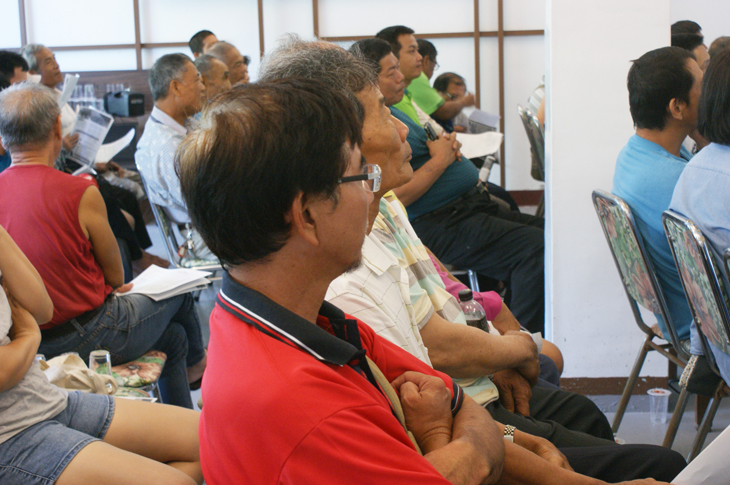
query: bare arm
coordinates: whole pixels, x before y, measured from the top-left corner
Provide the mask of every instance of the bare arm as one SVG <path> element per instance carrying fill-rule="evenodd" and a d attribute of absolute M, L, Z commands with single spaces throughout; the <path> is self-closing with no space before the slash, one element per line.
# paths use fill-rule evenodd
<path fill-rule="evenodd" d="M 108 221 L 106 207 L 99 190 L 94 186 L 90 186 L 85 192 L 81 199 L 79 210 L 79 219 L 81 226 L 91 243 L 95 259 L 101 268 L 106 282 L 114 288 L 120 287 L 124 282 L 124 276 L 120 251 Z"/>
<path fill-rule="evenodd" d="M 404 185 L 394 189 L 396 196 L 400 199 L 404 206 L 407 206 L 419 199 L 435 182 L 451 164 L 457 161 L 458 150 L 462 146 L 456 139 L 454 134 L 448 135 L 442 134 L 437 141 L 427 142 L 431 157 L 424 165 L 414 171 L 412 180 Z"/>
<path fill-rule="evenodd" d="M 53 306 L 41 277 L 4 228 L 0 225 L 0 272 L 2 272 L 4 285 L 23 308 L 28 309 L 39 325 L 47 323 L 52 318 Z"/>
<path fill-rule="evenodd" d="M 13 387 L 25 376 L 33 362 L 41 340 L 40 330 L 36 321 L 29 311 L 22 307 L 12 294 L 8 292 L 8 299 L 11 309 L 12 326 L 8 335 L 11 341 L 8 345 L 0 346 L 0 360 L 3 364 L 0 368 L 0 392 L 4 391 Z"/>
<path fill-rule="evenodd" d="M 475 99 L 473 94 L 467 93 L 465 96 L 451 100 L 447 100 L 438 108 L 431 115 L 432 118 L 442 121 L 450 120 L 460 113 L 464 107 L 475 105 Z"/>
<path fill-rule="evenodd" d="M 477 377 L 492 374 L 504 369 L 515 369 L 530 380 L 539 374 L 539 363 L 537 349 L 531 338 L 516 333 L 502 336 L 495 336 L 476 328 L 448 321 L 434 313 L 427 323 L 420 331 L 424 344 L 428 349 L 433 367 L 453 377 L 462 378 Z"/>

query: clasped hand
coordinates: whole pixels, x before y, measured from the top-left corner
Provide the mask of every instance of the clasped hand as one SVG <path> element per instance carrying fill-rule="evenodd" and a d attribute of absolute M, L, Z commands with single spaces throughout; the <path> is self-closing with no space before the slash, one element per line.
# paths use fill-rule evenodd
<path fill-rule="evenodd" d="M 417 372 L 409 371 L 396 378 L 391 384 L 399 392 L 407 427 L 415 437 L 424 454 L 439 448 L 451 442 L 453 420 L 451 409 L 451 393 L 440 378 L 426 375 Z"/>

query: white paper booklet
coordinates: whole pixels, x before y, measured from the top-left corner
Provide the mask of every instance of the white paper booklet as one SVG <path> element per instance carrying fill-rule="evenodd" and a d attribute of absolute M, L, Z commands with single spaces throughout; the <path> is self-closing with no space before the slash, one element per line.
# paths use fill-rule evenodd
<path fill-rule="evenodd" d="M 72 75 L 67 73 L 65 76 L 63 89 L 58 101 L 59 108 L 63 108 L 70 98 L 79 80 L 80 76 L 77 74 Z"/>
<path fill-rule="evenodd" d="M 69 158 L 81 163 L 91 166 L 94 161 L 101 146 L 113 122 L 113 117 L 107 114 L 88 107 L 84 107 L 79 109 L 76 121 L 71 134 L 79 134 L 78 142 L 71 152 Z"/>
<path fill-rule="evenodd" d="M 708 485 L 727 485 L 730 481 L 728 474 L 728 450 L 730 447 L 730 427 L 728 427 L 687 466 L 672 482 L 674 485 L 693 485 L 697 484 Z"/>
<path fill-rule="evenodd" d="M 206 277 L 212 274 L 207 272 L 189 269 L 165 269 L 155 265 L 151 265 L 136 278 L 132 281 L 133 285 L 132 290 L 123 294 L 140 294 L 145 295 L 157 301 L 193 291 L 197 289 L 201 289 L 211 283 Z"/>
<path fill-rule="evenodd" d="M 494 132 L 485 132 L 478 134 L 473 134 L 457 133 L 456 138 L 462 144 L 461 151 L 462 155 L 469 159 L 493 154 L 499 151 L 504 137 L 502 133 Z"/>

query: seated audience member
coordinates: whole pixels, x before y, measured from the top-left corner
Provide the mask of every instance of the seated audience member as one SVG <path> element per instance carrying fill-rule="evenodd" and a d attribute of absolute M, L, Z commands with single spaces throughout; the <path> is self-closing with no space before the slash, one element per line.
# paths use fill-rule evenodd
<path fill-rule="evenodd" d="M 683 21 L 678 21 L 671 25 L 671 35 L 684 34 L 693 34 L 703 36 L 702 30 L 701 26 L 697 23 L 693 21 L 689 20 L 681 20 Z"/>
<path fill-rule="evenodd" d="M 199 414 L 182 408 L 78 392 L 69 392 L 52 385 L 34 361 L 42 337 L 38 325 L 47 323 L 53 315 L 53 305 L 40 276 L 4 229 L 0 225 L 0 272 L 4 289 L 0 293 L 0 360 L 3 364 L 0 374 L 0 482 L 6 485 L 20 485 L 57 483 L 149 483 L 190 484 L 203 482 L 200 465 L 197 434 Z"/>
<path fill-rule="evenodd" d="M 249 82 L 248 66 L 250 61 L 249 56 L 243 56 L 236 47 L 231 44 L 224 41 L 220 41 L 210 47 L 207 53 L 225 63 L 228 67 L 230 74 L 230 80 L 232 87 L 241 84 L 245 84 Z"/>
<path fill-rule="evenodd" d="M 13 238 L 41 275 L 54 304 L 53 319 L 41 326 L 40 352 L 49 358 L 67 352 L 77 352 L 84 361 L 92 350 L 102 348 L 110 351 L 114 365 L 134 359 L 153 349 L 167 353 L 167 361 L 159 380 L 163 402 L 193 408 L 188 383 L 200 380 L 205 366 L 205 350 L 192 296 L 187 294 L 157 302 L 143 295 L 120 295 L 112 289 L 129 290 L 132 285 L 124 285 L 120 253 L 107 219 L 105 205 L 93 181 L 63 173 L 52 167 L 62 147 L 60 113 L 54 93 L 36 84 L 23 83 L 6 89 L 0 95 L 0 137 L 11 153 L 12 165 L 0 175 L 0 223 Z"/>
<path fill-rule="evenodd" d="M 709 53 L 711 59 L 717 55 L 721 52 L 730 48 L 730 36 L 722 36 L 714 40 L 708 50 L 708 55 Z"/>
<path fill-rule="evenodd" d="M 53 90 L 60 96 L 61 92 L 56 86 L 64 81 L 63 73 L 60 70 L 54 54 L 46 47 L 40 44 L 27 44 L 21 49 L 20 54 L 24 57 L 28 64 L 30 74 L 37 74 L 41 76 L 40 83 L 41 84 Z M 78 134 L 71 135 L 71 132 L 76 120 L 76 113 L 67 102 L 61 109 L 62 132 L 63 138 L 63 148 L 70 151 L 78 142 Z"/>
<path fill-rule="evenodd" d="M 104 177 L 94 176 L 106 204 L 109 221 L 115 236 L 123 245 L 123 261 L 125 273 L 125 281 L 130 281 L 133 276 L 133 270 L 142 271 L 152 264 L 164 267 L 168 266 L 165 261 L 143 250 L 152 245 L 135 193 L 110 183 Z M 39 44 L 28 44 L 21 51 L 30 68 L 30 72 L 41 75 L 41 84 L 55 91 L 56 95 L 60 97 L 60 91 L 54 87 L 63 81 L 63 76 L 52 52 L 47 48 Z M 55 163 L 56 167 L 70 174 L 81 165 L 68 157 L 69 153 L 78 142 L 78 134 L 71 134 L 76 118 L 76 113 L 67 102 L 61 109 L 61 116 L 64 141 L 62 154 Z M 117 172 L 122 169 L 112 161 L 106 164 L 96 164 L 97 173 L 101 174 L 109 170 Z"/>
<path fill-rule="evenodd" d="M 513 211 L 495 200 L 480 181 L 478 171 L 474 165 L 458 153 L 459 146 L 454 134 L 442 136 L 434 143 L 428 140 L 425 130 L 394 105 L 404 99 L 402 77 L 399 68 L 399 59 L 385 45 L 385 49 L 361 49 L 372 63 L 379 66 L 379 85 L 387 106 L 391 107 L 392 114 L 409 128 L 408 141 L 413 151 L 412 166 L 415 172 L 412 180 L 394 191 L 401 202 L 407 207 L 411 223 L 424 244 L 443 262 L 462 268 L 470 268 L 487 277 L 508 282 L 511 296 L 508 304 L 518 321 L 531 332 L 544 332 L 544 246 L 543 219 Z M 415 57 L 404 50 L 400 59 L 412 65 Z M 400 38 L 405 44 L 413 35 L 404 33 Z"/>
<path fill-rule="evenodd" d="M 437 61 L 437 57 L 438 53 L 434 45 L 430 41 L 423 39 L 417 39 L 418 51 L 422 58 L 422 72 L 428 80 L 432 79 L 435 70 L 439 68 Z"/>
<path fill-rule="evenodd" d="M 676 183 L 692 155 L 682 146 L 683 141 L 697 126 L 697 108 L 701 89 L 702 73 L 691 52 L 677 47 L 666 47 L 646 53 L 633 63 L 628 75 L 629 105 L 636 131 L 618 156 L 613 182 L 612 192 L 625 200 L 631 209 L 665 297 L 669 313 L 680 340 L 689 339 L 692 319 L 662 225 L 661 214 L 668 208 Z M 664 320 L 657 314 L 658 324 L 662 334 L 668 335 Z"/>
<path fill-rule="evenodd" d="M 730 245 L 730 215 L 727 210 L 730 205 L 730 119 L 730 50 L 726 50 L 713 57 L 704 76 L 699 104 L 698 131 L 711 143 L 693 158 L 681 173 L 676 184 L 669 208 L 685 216 L 693 221 L 708 240 L 723 274 L 727 275 L 723 261 L 723 253 Z M 730 356 L 726 353 L 728 349 L 722 350 L 710 343 L 723 379 L 730 383 Z M 696 332 L 696 327 L 692 326 L 692 347 L 701 348 Z M 726 283 L 725 289 L 730 288 Z"/>
<path fill-rule="evenodd" d="M 207 52 L 212 45 L 218 42 L 216 35 L 212 32 L 208 30 L 201 30 L 192 36 L 189 42 L 189 46 L 193 55 L 194 59 L 196 59 Z"/>
<path fill-rule="evenodd" d="M 567 469 L 565 458 L 546 442 L 517 431 L 514 443 L 502 440 L 502 429 L 446 376 L 374 334 L 369 327 L 322 300 L 331 280 L 359 263 L 372 194 L 379 184 L 378 174 L 360 154 L 361 122 L 352 93 L 374 86 L 374 79 L 337 76 L 338 85 L 297 78 L 241 86 L 218 96 L 204 110 L 199 128 L 188 136 L 178 151 L 181 186 L 193 218 L 209 245 L 229 269 L 211 319 L 210 364 L 202 392 L 205 403 L 200 425 L 201 461 L 207 483 L 289 483 L 306 484 L 341 483 L 346 476 L 362 483 L 399 484 L 493 483 L 499 479 L 534 484 L 548 475 L 560 483 L 596 483 Z M 412 439 L 392 412 L 400 402 Z M 231 373 L 231 364 L 257 372 Z M 267 433 L 240 433 L 263 428 Z M 401 399 L 391 391 L 400 389 Z"/>
<path fill-rule="evenodd" d="M 418 46 L 413 30 L 404 26 L 393 26 L 382 30 L 375 36 L 390 43 L 396 58 L 400 60 L 400 69 L 405 78 L 406 89 L 403 101 L 397 102 L 394 106 L 410 116 L 418 124 L 418 119 L 413 116 L 413 101 L 425 112 L 436 120 L 445 121 L 452 119 L 465 107 L 475 105 L 474 95 L 468 93 L 459 99 L 446 100 L 439 95 L 437 91 L 430 86 L 429 80 L 422 71 L 422 57 L 419 53 Z"/>
<path fill-rule="evenodd" d="M 201 76 L 205 90 L 205 96 L 206 100 L 210 100 L 220 93 L 231 89 L 231 83 L 229 77 L 229 71 L 227 65 L 209 54 L 203 54 L 195 60 L 194 64 Z"/>
<path fill-rule="evenodd" d="M 466 95 L 466 86 L 464 78 L 456 73 L 448 72 L 440 75 L 436 78 L 433 84 L 433 88 L 437 90 L 441 96 L 450 99 L 456 99 Z M 450 123 L 452 131 L 464 133 L 469 133 L 468 118 L 464 113 L 460 112 L 456 116 L 447 122 L 439 122 L 448 132 Z"/>
<path fill-rule="evenodd" d="M 692 52 L 700 68 L 704 72 L 707 68 L 710 57 L 708 50 L 701 35 L 687 33 L 689 34 L 674 34 L 671 38 L 671 45 L 685 49 Z"/>
<path fill-rule="evenodd" d="M 150 71 L 149 82 L 155 105 L 145 127 L 137 146 L 135 157 L 136 164 L 147 185 L 150 202 L 162 206 L 173 222 L 180 224 L 189 224 L 190 220 L 185 203 L 180 192 L 179 180 L 174 167 L 174 152 L 188 131 L 186 124 L 189 118 L 198 113 L 202 107 L 205 94 L 205 88 L 200 75 L 192 61 L 183 54 L 168 54 L 157 60 Z M 183 261 L 198 259 L 215 261 L 215 257 L 208 249 L 196 230 L 185 228 L 180 231 L 190 244 L 184 245 Z"/>
<path fill-rule="evenodd" d="M 0 51 L 0 91 L 3 90 L 13 84 L 19 83 L 27 80 L 29 67 L 27 63 L 23 57 L 13 52 L 5 51 Z M 0 144 L 0 173 L 7 168 L 11 162 L 10 154 Z"/>

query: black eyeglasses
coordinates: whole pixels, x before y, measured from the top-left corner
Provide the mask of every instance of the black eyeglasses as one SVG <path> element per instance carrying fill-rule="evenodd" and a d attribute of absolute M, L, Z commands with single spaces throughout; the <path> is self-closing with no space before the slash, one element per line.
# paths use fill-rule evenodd
<path fill-rule="evenodd" d="M 376 192 L 380 189 L 381 179 L 381 170 L 379 166 L 375 164 L 367 164 L 362 167 L 363 174 L 339 178 L 338 184 L 358 181 L 362 182 L 365 189 L 371 192 Z"/>

